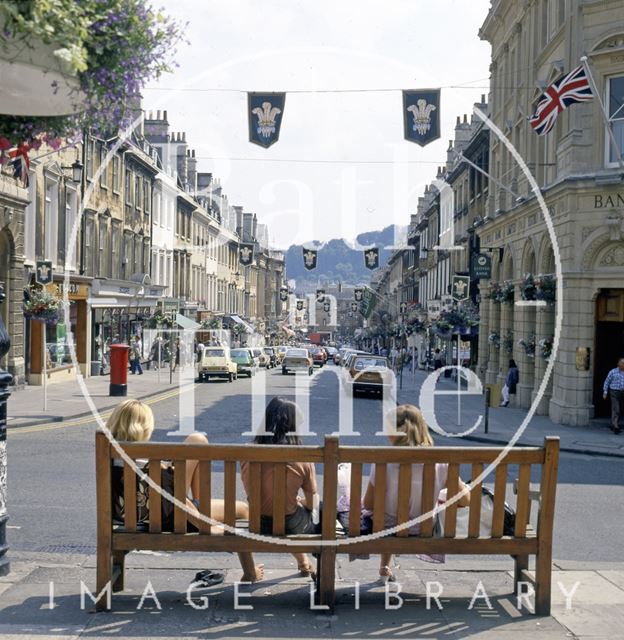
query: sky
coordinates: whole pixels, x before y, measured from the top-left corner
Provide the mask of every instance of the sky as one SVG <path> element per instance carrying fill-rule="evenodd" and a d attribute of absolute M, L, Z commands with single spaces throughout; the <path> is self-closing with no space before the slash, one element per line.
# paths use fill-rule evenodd
<path fill-rule="evenodd" d="M 478 38 L 478 31 L 487 14 L 490 0 L 331 0 L 159 0 L 166 13 L 187 24 L 185 36 L 189 43 L 180 46 L 177 58 L 180 67 L 146 87 L 143 103 L 145 111 L 167 109 L 172 132 L 183 131 L 199 159 L 198 171 L 213 173 L 221 182 L 231 204 L 241 205 L 268 226 L 272 246 L 284 248 L 292 244 L 342 237 L 352 240 L 358 234 L 392 224 L 407 225 L 425 186 L 435 178 L 437 167 L 446 161 L 446 152 L 458 115 L 471 114 L 475 102 L 488 93 L 490 46 Z M 403 139 L 402 89 L 436 88 L 441 87 L 441 138 L 424 148 Z M 249 143 L 246 91 L 287 91 L 279 141 L 267 150 Z"/>

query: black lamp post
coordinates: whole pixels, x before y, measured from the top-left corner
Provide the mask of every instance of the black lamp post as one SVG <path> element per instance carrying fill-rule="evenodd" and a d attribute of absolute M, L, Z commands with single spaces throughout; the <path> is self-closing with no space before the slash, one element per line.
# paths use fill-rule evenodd
<path fill-rule="evenodd" d="M 10 569 L 9 561 L 6 555 L 8 548 L 6 537 L 6 524 L 8 520 L 7 505 L 7 451 L 6 444 L 7 400 L 10 394 L 8 387 L 12 381 L 12 376 L 8 372 L 0 370 L 0 576 L 8 574 Z M 0 313 L 0 360 L 8 353 L 10 346 L 10 339 Z M 0 283 L 0 305 L 5 301 L 4 289 Z"/>

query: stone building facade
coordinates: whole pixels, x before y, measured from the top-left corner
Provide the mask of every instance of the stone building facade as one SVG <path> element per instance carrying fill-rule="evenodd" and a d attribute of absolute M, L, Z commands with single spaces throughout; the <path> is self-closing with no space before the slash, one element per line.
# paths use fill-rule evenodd
<path fill-rule="evenodd" d="M 491 132 L 489 165 L 493 178 L 510 187 L 515 196 L 491 183 L 484 223 L 477 230 L 482 245 L 502 250 L 494 254 L 492 281 L 481 281 L 481 319 L 479 371 L 485 381 L 503 383 L 510 356 L 519 363 L 520 382 L 514 403 L 526 409 L 544 392 L 536 410 L 559 423 L 584 426 L 593 418 L 605 415 L 608 409 L 600 388 L 607 372 L 624 352 L 624 171 L 601 111 L 601 100 L 614 120 L 611 126 L 621 152 L 624 148 L 624 20 L 621 0 L 587 1 L 574 0 L 514 2 L 510 0 L 494 0 L 479 35 L 492 45 L 490 118 L 517 150 L 540 187 L 549 216 L 545 216 L 531 183 L 522 167 L 513 159 L 503 141 Z M 566 72 L 578 66 L 582 56 L 587 56 L 599 95 L 591 102 L 573 105 L 559 116 L 552 132 L 539 138 L 526 122 L 544 88 Z M 557 285 L 556 304 L 521 304 L 527 276 L 554 276 Z M 495 285 L 507 282 L 514 288 L 513 304 L 497 303 L 488 297 Z M 556 336 L 560 343 L 553 363 L 543 357 L 538 343 Z M 487 341 L 492 332 L 513 338 L 509 352 Z M 536 343 L 535 353 L 524 348 L 520 341 Z M 553 373 L 547 385 L 544 381 L 549 364 Z"/>

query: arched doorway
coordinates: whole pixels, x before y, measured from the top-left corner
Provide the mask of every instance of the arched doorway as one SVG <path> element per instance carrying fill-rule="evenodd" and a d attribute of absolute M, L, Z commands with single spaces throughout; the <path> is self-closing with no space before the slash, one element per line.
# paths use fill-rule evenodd
<path fill-rule="evenodd" d="M 596 320 L 594 364 L 593 393 L 594 413 L 595 417 L 608 417 L 610 413 L 610 407 L 608 399 L 603 401 L 603 385 L 608 372 L 616 366 L 618 357 L 624 356 L 624 289 L 602 289 L 596 299 Z"/>

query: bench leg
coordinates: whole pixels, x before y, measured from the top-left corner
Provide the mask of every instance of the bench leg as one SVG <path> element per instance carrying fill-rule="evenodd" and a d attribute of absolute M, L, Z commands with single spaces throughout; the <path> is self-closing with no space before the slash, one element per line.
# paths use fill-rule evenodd
<path fill-rule="evenodd" d="M 115 592 L 123 591 L 124 587 L 125 559 L 126 553 L 125 551 L 114 551 L 112 560 L 113 564 L 113 570 L 114 580 L 112 586 L 112 591 Z"/>
<path fill-rule="evenodd" d="M 96 581 L 96 594 L 102 594 L 95 604 L 96 611 L 109 611 L 111 607 L 109 607 L 111 587 L 113 562 L 112 555 L 112 551 L 110 548 L 98 545 L 97 552 Z"/>
<path fill-rule="evenodd" d="M 322 550 L 319 560 L 318 585 L 319 600 L 320 604 L 328 606 L 330 611 L 334 611 L 335 589 L 335 579 L 336 551 L 336 547 L 327 547 Z"/>
<path fill-rule="evenodd" d="M 548 552 L 538 553 L 536 559 L 535 586 L 535 614 L 542 616 L 549 616 L 551 609 L 551 592 L 552 570 L 552 557 L 549 549 Z"/>
<path fill-rule="evenodd" d="M 524 580 L 523 571 L 528 570 L 529 560 L 529 555 L 517 555 L 513 556 L 514 560 L 514 594 L 517 595 L 518 593 L 518 583 Z"/>

